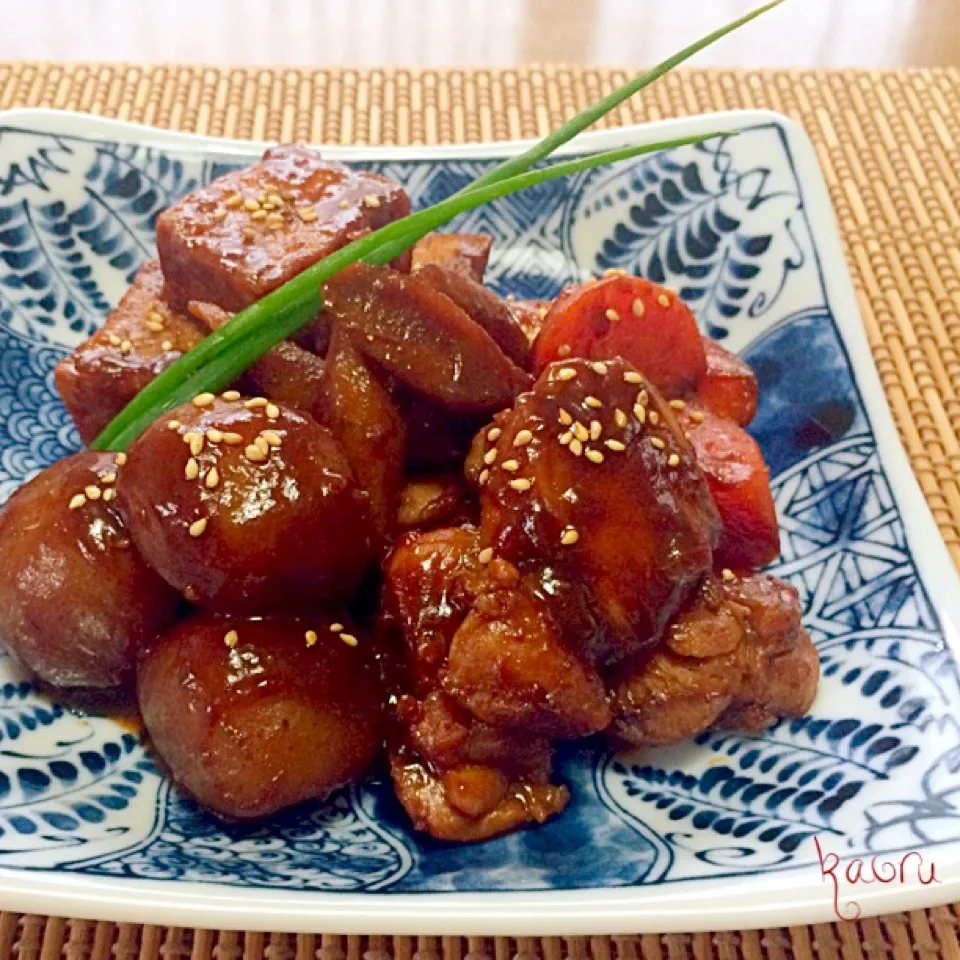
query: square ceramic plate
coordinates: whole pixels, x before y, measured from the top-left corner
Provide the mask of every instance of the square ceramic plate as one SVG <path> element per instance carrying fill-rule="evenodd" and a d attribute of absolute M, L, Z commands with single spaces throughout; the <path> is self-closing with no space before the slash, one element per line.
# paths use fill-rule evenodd
<path fill-rule="evenodd" d="M 890 884 L 851 885 L 838 870 L 840 908 L 886 911 L 960 898 L 960 683 L 956 664 L 958 580 L 897 439 L 866 341 L 824 182 L 806 134 L 785 117 L 752 112 L 674 121 L 584 137 L 581 150 L 738 127 L 743 133 L 542 186 L 471 213 L 457 226 L 495 236 L 489 280 L 502 293 L 548 298 L 573 279 L 618 266 L 679 288 L 707 332 L 748 358 L 761 381 L 761 407 L 752 428 L 771 467 L 784 551 L 773 572 L 797 586 L 824 666 L 821 689 L 811 715 L 757 735 L 707 734 L 679 748 L 612 755 L 599 742 L 569 750 L 558 763 L 573 796 L 568 812 L 544 826 L 473 847 L 434 843 L 412 834 L 387 785 L 377 779 L 259 827 L 228 826 L 206 815 L 162 778 L 132 733 L 107 716 L 77 714 L 35 689 L 8 658 L 0 661 L 0 903 L 5 909 L 185 925 L 302 931 L 521 934 L 666 931 L 779 925 L 833 918 L 834 890 L 817 853 L 898 862 L 911 849 L 936 866 L 937 885 L 920 884 L 914 857 Z M 30 111 L 0 116 L 0 496 L 78 444 L 51 382 L 54 363 L 95 328 L 153 249 L 156 213 L 198 184 L 258 157 L 259 145 L 200 139 L 76 115 Z M 506 145 L 407 150 L 327 149 L 326 154 L 369 165 L 405 183 L 416 204 L 444 197 L 520 146 Z"/>

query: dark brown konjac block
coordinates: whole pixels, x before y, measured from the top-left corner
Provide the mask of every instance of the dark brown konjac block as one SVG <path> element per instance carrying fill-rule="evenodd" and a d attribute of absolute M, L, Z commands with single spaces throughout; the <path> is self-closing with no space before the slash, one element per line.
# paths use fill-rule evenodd
<path fill-rule="evenodd" d="M 194 192 L 163 212 L 157 220 L 157 246 L 172 301 L 182 310 L 190 300 L 211 302 L 231 312 L 244 308 L 349 241 L 410 213 L 408 196 L 399 185 L 383 177 L 322 159 L 317 152 L 293 144 L 268 149 L 261 163 L 245 170 L 233 172 Z"/>
<path fill-rule="evenodd" d="M 193 320 L 171 309 L 164 296 L 164 278 L 158 261 L 150 261 L 141 268 L 131 286 L 99 330 L 60 363 L 55 372 L 55 381 L 62 400 L 73 420 L 83 441 L 88 443 L 158 374 L 203 339 L 205 333 Z"/>

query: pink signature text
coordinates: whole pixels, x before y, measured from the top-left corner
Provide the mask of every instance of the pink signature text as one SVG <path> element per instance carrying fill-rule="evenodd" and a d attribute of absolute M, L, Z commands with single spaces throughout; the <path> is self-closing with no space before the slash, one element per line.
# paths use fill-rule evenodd
<path fill-rule="evenodd" d="M 919 851 L 909 851 L 897 860 L 883 859 L 875 856 L 867 860 L 856 858 L 842 864 L 839 856 L 835 853 L 823 850 L 819 838 L 814 837 L 822 878 L 832 885 L 833 910 L 839 920 L 856 921 L 861 915 L 861 905 L 849 895 L 855 888 L 879 883 L 883 885 L 895 883 L 904 884 L 915 877 L 924 886 L 942 882 L 936 876 L 936 863 L 927 864 Z"/>

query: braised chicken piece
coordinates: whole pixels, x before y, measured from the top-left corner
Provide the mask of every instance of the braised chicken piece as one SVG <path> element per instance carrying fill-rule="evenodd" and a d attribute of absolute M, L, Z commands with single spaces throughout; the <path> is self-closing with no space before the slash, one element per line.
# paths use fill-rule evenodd
<path fill-rule="evenodd" d="M 390 768 L 398 797 L 417 828 L 439 839 L 465 842 L 485 839 L 531 823 L 541 823 L 564 808 L 568 798 L 567 788 L 550 783 L 552 751 L 548 741 L 484 724 L 471 717 L 440 692 L 433 692 L 420 702 L 411 697 L 401 697 L 397 709 L 398 740 L 390 748 Z"/>
<path fill-rule="evenodd" d="M 453 234 L 431 233 L 419 240 L 412 249 L 412 266 L 413 270 L 428 264 L 435 264 L 455 271 L 474 280 L 478 283 L 482 283 L 492 246 L 492 237 L 487 235 L 469 234 Z"/>
<path fill-rule="evenodd" d="M 252 395 L 269 396 L 274 402 L 318 416 L 323 393 L 324 360 L 290 340 L 280 342 L 251 365 L 238 382 L 238 388 Z M 217 330 L 232 318 L 232 314 L 213 304 L 190 301 L 187 312 L 198 321 L 207 333 Z"/>
<path fill-rule="evenodd" d="M 381 747 L 383 734 L 383 693 L 368 641 L 356 634 L 343 617 L 319 612 L 262 619 L 213 618 L 201 615 L 187 619 L 152 643 L 138 670 L 139 703 L 151 741 L 178 783 L 202 804 L 222 816 L 239 819 L 263 816 L 303 801 L 318 798 L 356 779 L 368 768 Z"/>
<path fill-rule="evenodd" d="M 398 184 L 374 173 L 351 169 L 337 162 L 323 160 L 317 152 L 296 144 L 268 148 L 260 164 L 227 174 L 181 199 L 159 215 L 156 227 L 157 247 L 171 301 L 180 310 L 190 301 L 210 302 L 232 312 L 243 309 L 348 242 L 410 213 L 409 198 Z"/>
<path fill-rule="evenodd" d="M 54 376 L 57 389 L 84 443 L 90 443 L 154 377 L 202 340 L 205 333 L 193 320 L 171 309 L 165 298 L 164 279 L 158 261 L 150 261 L 143 266 L 115 309 L 110 312 L 101 328 L 57 365 Z"/>
<path fill-rule="evenodd" d="M 739 577 L 726 570 L 721 577 L 709 576 L 666 630 L 663 646 L 651 654 L 619 665 L 611 677 L 615 716 L 611 731 L 629 743 L 642 746 L 671 744 L 695 735 L 717 723 L 747 730 L 762 730 L 780 716 L 802 716 L 812 705 L 819 677 L 818 655 L 800 622 L 801 611 L 796 589 L 763 573 Z"/>
<path fill-rule="evenodd" d="M 324 286 L 324 296 L 334 325 L 351 335 L 355 346 L 370 360 L 409 389 L 430 401 L 464 412 L 489 412 L 509 404 L 517 392 L 528 383 L 528 376 L 506 357 L 498 345 L 462 308 L 416 275 L 408 276 L 387 268 L 358 263 L 337 274 Z"/>
<path fill-rule="evenodd" d="M 490 290 L 469 276 L 452 269 L 433 264 L 429 264 L 414 271 L 414 276 L 425 281 L 456 304 L 494 340 L 506 356 L 522 369 L 529 369 L 530 353 L 529 341 L 522 327 L 505 302 Z"/>
<path fill-rule="evenodd" d="M 338 440 L 352 469 L 360 489 L 367 495 L 371 522 L 378 552 L 385 553 L 395 532 L 399 498 L 405 474 L 406 428 L 404 420 L 389 393 L 355 347 L 348 332 L 337 328 L 333 334 L 323 386 L 323 398 L 317 415 Z"/>
<path fill-rule="evenodd" d="M 580 616 L 574 630 L 563 630 L 568 643 L 591 662 L 607 663 L 622 659 L 655 642 L 692 587 L 710 570 L 718 530 L 717 515 L 702 475 L 671 408 L 643 376 L 622 359 L 591 363 L 580 359 L 548 366 L 531 391 L 520 395 L 511 409 L 497 416 L 485 436 L 488 445 L 481 474 L 482 546 L 524 570 L 548 568 L 582 600 L 575 606 L 591 610 L 597 628 L 585 636 Z M 562 624 L 566 604 L 556 604 L 555 615 Z"/>
<path fill-rule="evenodd" d="M 605 728 L 612 719 L 602 681 L 596 671 L 568 649 L 546 603 L 521 585 L 516 568 L 497 558 L 488 565 L 489 578 L 451 642 L 442 678 L 443 690 L 481 721 L 503 728 L 556 739 L 572 739 L 588 736 Z"/>
<path fill-rule="evenodd" d="M 449 523 L 460 514 L 465 512 L 466 491 L 463 480 L 455 475 L 448 474 L 418 475 L 408 479 L 400 493 L 397 515 L 397 527 L 403 531 L 434 527 L 441 523 Z"/>
<path fill-rule="evenodd" d="M 475 765 L 457 768 L 440 776 L 426 768 L 406 747 L 389 751 L 389 767 L 396 794 L 416 829 L 440 840 L 459 842 L 476 842 L 492 838 L 530 824 L 540 824 L 564 810 L 569 799 L 567 787 L 533 779 L 510 781 L 498 768 Z"/>
<path fill-rule="evenodd" d="M 477 529 L 469 526 L 406 534 L 400 538 L 384 567 L 384 585 L 381 615 L 389 617 L 399 633 L 405 648 L 407 669 L 415 692 L 426 695 L 439 687 L 439 672 L 444 665 L 454 635 L 471 608 L 486 575 L 478 558 L 479 546 Z"/>
<path fill-rule="evenodd" d="M 134 540 L 147 562 L 194 604 L 235 612 L 253 612 L 347 596 L 358 586 L 370 560 L 370 528 L 366 498 L 358 488 L 342 449 L 327 430 L 308 416 L 257 398 L 244 401 L 231 391 L 220 400 L 205 394 L 152 423 L 130 447 L 128 463 L 119 476 L 118 494 Z"/>
<path fill-rule="evenodd" d="M 178 609 L 178 595 L 143 561 L 132 543 L 116 499 L 116 480 L 119 468 L 116 454 L 91 452 L 77 453 L 52 465 L 14 493 L 0 513 L 0 631 L 6 648 L 38 677 L 62 687 L 107 688 L 117 686 L 131 678 L 137 654 L 142 645 L 172 621 Z"/>

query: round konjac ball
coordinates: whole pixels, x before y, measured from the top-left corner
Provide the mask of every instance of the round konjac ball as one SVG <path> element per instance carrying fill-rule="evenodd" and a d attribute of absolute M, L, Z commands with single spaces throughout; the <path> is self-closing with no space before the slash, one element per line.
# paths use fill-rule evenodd
<path fill-rule="evenodd" d="M 139 700 L 144 722 L 156 749 L 179 784 L 205 806 L 225 817 L 243 819 L 266 815 L 302 801 L 320 797 L 362 775 L 380 748 L 383 734 L 383 698 L 380 675 L 368 641 L 320 614 L 259 619 L 218 618 L 201 614 L 182 622 L 153 644 L 141 662 L 138 677 Z"/>
<path fill-rule="evenodd" d="M 115 485 L 120 468 L 114 453 L 78 452 L 48 468 L 14 493 L 0 513 L 0 638 L 17 659 L 45 681 L 64 687 L 108 688 L 120 685 L 133 673 L 137 648 L 173 621 L 179 602 L 177 595 L 142 559 L 135 548 L 117 505 Z"/>
<path fill-rule="evenodd" d="M 128 463 L 119 482 L 120 501 L 127 515 L 133 537 L 144 558 L 191 602 L 223 611 L 256 612 L 346 595 L 356 589 L 371 558 L 366 496 L 357 487 L 342 450 L 329 432 L 308 416 L 262 400 L 215 399 L 206 394 L 153 423 L 130 447 Z"/>

